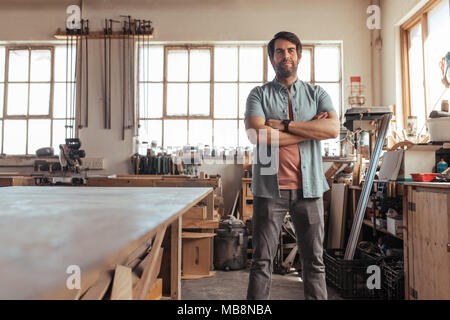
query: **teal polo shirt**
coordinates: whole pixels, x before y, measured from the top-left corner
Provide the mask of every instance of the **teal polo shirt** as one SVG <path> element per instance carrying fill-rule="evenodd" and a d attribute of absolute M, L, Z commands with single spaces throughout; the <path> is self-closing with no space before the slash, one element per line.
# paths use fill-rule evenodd
<path fill-rule="evenodd" d="M 247 98 L 245 118 L 255 116 L 271 119 L 283 120 L 288 119 L 289 95 L 288 88 L 278 82 L 276 79 L 252 90 Z M 266 198 L 281 198 L 278 180 L 278 146 L 257 145 L 254 150 L 252 183 L 251 190 L 254 196 Z M 309 140 L 298 143 L 301 163 L 303 194 L 304 198 L 314 198 L 321 197 L 329 188 L 323 172 L 321 149 L 321 142 L 317 140 Z M 319 112 L 326 112 L 335 111 L 331 99 L 324 89 L 317 85 L 311 85 L 298 79 L 291 87 L 291 100 L 293 112 L 293 121 L 311 121 Z"/>

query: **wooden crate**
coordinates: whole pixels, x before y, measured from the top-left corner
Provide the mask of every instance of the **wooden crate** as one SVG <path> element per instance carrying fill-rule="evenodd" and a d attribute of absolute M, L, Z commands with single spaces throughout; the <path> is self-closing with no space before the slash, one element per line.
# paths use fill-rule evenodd
<path fill-rule="evenodd" d="M 213 233 L 182 232 L 182 279 L 193 278 L 189 276 L 202 277 L 207 277 L 211 275 L 210 271 L 211 267 L 212 252 L 211 247 L 213 237 L 217 234 Z"/>

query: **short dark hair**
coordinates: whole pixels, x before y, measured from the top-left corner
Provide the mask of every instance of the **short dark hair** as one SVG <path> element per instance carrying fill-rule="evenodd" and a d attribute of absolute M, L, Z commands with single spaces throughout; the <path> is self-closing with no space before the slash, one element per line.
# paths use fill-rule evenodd
<path fill-rule="evenodd" d="M 294 33 L 285 31 L 281 31 L 274 35 L 273 39 L 269 41 L 268 48 L 268 53 L 271 58 L 274 56 L 274 51 L 275 41 L 279 39 L 284 39 L 296 45 L 296 49 L 298 56 L 300 56 L 302 51 L 302 46 L 301 42 L 297 36 Z"/>

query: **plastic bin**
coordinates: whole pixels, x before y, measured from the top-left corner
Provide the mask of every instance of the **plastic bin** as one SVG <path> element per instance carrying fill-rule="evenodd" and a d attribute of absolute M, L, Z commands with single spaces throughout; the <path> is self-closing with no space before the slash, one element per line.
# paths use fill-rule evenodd
<path fill-rule="evenodd" d="M 403 259 L 394 258 L 381 266 L 382 274 L 382 287 L 385 299 L 390 300 L 405 300 L 404 274 Z"/>
<path fill-rule="evenodd" d="M 368 257 L 361 258 L 359 250 L 356 253 L 355 260 L 344 260 L 345 249 L 327 249 L 323 255 L 326 272 L 326 279 L 327 283 L 337 289 L 338 294 L 343 298 L 360 299 L 383 299 L 384 295 L 382 289 L 369 289 L 367 286 L 367 279 L 372 275 L 367 273 L 368 266 L 377 264 L 377 260 L 368 258 Z"/>

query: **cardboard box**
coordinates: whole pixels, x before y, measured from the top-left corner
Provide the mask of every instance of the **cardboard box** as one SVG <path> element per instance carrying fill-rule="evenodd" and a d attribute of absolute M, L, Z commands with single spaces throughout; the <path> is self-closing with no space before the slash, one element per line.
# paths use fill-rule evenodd
<path fill-rule="evenodd" d="M 386 152 L 383 156 L 383 161 L 379 175 L 381 180 L 389 180 L 412 181 L 411 173 L 433 173 L 436 163 L 436 158 L 435 154 L 437 150 L 441 148 L 441 146 L 435 145 L 415 145 L 405 150 L 398 150 Z"/>
<path fill-rule="evenodd" d="M 403 217 L 401 216 L 397 216 L 393 218 L 391 217 L 387 217 L 387 229 L 389 233 L 396 235 L 401 235 L 402 233 L 402 229 L 399 227 L 403 226 Z"/>

